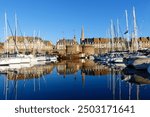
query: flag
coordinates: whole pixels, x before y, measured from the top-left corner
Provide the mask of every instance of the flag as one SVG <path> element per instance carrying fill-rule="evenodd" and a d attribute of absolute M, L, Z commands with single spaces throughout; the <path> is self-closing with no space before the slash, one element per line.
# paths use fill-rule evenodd
<path fill-rule="evenodd" d="M 125 34 L 129 33 L 128 32 L 128 30 L 123 33 Z"/>

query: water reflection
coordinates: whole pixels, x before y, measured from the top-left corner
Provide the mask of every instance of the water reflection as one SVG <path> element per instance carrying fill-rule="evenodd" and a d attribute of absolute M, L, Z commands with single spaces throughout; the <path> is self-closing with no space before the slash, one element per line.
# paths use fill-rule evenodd
<path fill-rule="evenodd" d="M 124 80 L 128 82 L 129 84 L 129 99 L 131 99 L 132 87 L 132 85 L 136 85 L 136 92 L 137 100 L 141 99 L 140 98 L 140 88 L 142 88 L 142 87 L 147 85 L 150 84 L 150 74 L 145 70 L 138 70 L 131 68 L 125 68 L 123 71 L 123 75 L 122 80 Z"/>
<path fill-rule="evenodd" d="M 77 60 L 75 61 L 61 61 L 57 63 L 31 66 L 27 67 L 18 67 L 18 69 L 6 69 L 1 73 L 0 78 L 0 99 L 115 99 L 119 100 L 144 99 L 150 99 L 150 95 L 148 92 L 150 88 L 149 83 L 150 85 L 150 74 L 146 71 L 138 71 L 134 69 L 127 68 L 121 69 L 118 66 L 116 67 L 107 66 L 100 63 L 95 63 L 94 61 L 86 60 Z"/>

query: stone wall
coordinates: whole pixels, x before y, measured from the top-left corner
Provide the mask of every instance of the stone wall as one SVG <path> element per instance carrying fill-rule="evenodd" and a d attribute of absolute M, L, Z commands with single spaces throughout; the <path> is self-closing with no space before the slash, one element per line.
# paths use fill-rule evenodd
<path fill-rule="evenodd" d="M 95 46 L 91 45 L 86 44 L 88 45 L 83 45 L 82 48 L 82 52 L 86 54 L 84 55 L 94 55 L 95 54 L 94 47 Z"/>

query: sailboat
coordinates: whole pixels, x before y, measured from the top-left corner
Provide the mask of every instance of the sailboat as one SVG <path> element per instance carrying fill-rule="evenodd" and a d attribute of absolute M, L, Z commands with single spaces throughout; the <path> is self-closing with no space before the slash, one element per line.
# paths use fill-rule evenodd
<path fill-rule="evenodd" d="M 41 50 L 36 48 L 35 46 L 38 46 L 34 44 L 33 46 L 33 50 L 34 52 L 33 53 L 35 55 L 35 63 L 37 63 L 38 62 L 39 63 L 39 62 L 47 62 L 48 61 L 48 62 L 56 62 L 57 61 L 57 57 L 56 56 L 48 56 L 46 55 L 45 54 L 43 55 L 43 54 L 35 54 L 35 50 L 37 50 L 38 53 L 40 53 Z M 34 42 L 36 38 L 35 38 L 35 31 L 34 31 Z M 39 38 L 38 38 L 38 42 L 40 44 Z M 40 33 L 39 34 L 38 37 L 40 37 Z M 40 32 L 40 31 L 39 31 Z M 40 46 L 40 45 L 39 46 Z"/>
<path fill-rule="evenodd" d="M 13 56 L 9 56 L 8 53 L 8 45 L 7 48 L 7 57 L 1 58 L 0 61 L 0 66 L 8 66 L 12 64 L 21 64 L 25 63 L 25 64 L 33 62 L 34 58 L 34 57 L 35 56 L 31 55 L 20 54 L 18 49 L 17 45 L 16 41 L 17 42 L 16 38 L 17 36 L 16 37 L 17 33 L 17 18 L 15 14 L 15 28 L 16 32 L 15 30 L 15 36 L 13 36 L 13 39 L 15 47 L 16 54 Z M 8 21 L 7 20 L 7 16 L 5 12 L 5 28 L 6 32 L 5 30 L 6 36 L 6 41 L 8 41 L 7 38 L 7 27 L 8 29 L 7 25 Z M 13 35 L 12 31 L 10 27 L 10 26 L 8 27 L 10 28 L 12 35 Z"/>
<path fill-rule="evenodd" d="M 113 52 L 115 47 L 114 44 L 115 35 L 115 31 L 113 23 L 113 21 L 111 21 L 111 28 L 112 42 L 112 52 L 110 54 L 110 58 L 108 60 L 109 63 L 123 63 L 123 54 L 122 53 L 118 51 L 119 52 L 114 51 L 116 52 Z M 117 36 L 116 41 L 119 41 L 119 21 L 117 18 L 117 30 L 118 38 Z M 119 48 L 119 44 L 117 42 L 117 48 Z"/>
<path fill-rule="evenodd" d="M 136 52 L 129 54 L 130 55 L 126 58 L 124 58 L 124 62 L 126 66 L 132 66 L 138 69 L 146 69 L 150 61 L 150 59 L 149 61 L 150 57 L 148 57 L 138 52 L 139 47 L 137 37 L 137 33 L 138 35 L 137 31 L 137 27 L 136 18 L 135 9 L 133 6 L 133 13 L 134 27 L 134 31 L 132 35 L 132 40 L 134 40 L 133 47 L 132 49 L 134 49 L 132 50 Z M 128 51 L 131 51 L 131 47 L 130 50 Z"/>

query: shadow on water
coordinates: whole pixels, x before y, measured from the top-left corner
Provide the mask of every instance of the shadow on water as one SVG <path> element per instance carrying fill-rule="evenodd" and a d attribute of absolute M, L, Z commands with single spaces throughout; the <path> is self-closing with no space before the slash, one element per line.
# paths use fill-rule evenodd
<path fill-rule="evenodd" d="M 28 67 L 18 67 L 18 69 L 8 69 L 1 71 L 0 80 L 0 99 L 5 100 L 3 99 L 10 100 L 29 100 L 27 99 L 34 100 L 40 99 L 49 100 L 58 99 L 66 100 L 70 99 L 75 100 L 75 99 L 86 100 L 123 100 L 150 99 L 150 94 L 148 93 L 150 89 L 150 74 L 146 71 L 137 70 L 129 68 L 125 68 L 121 65 L 106 65 L 92 61 L 88 60 L 76 60 L 74 61 L 61 61 L 57 63 L 53 63 L 41 65 L 32 66 Z"/>

